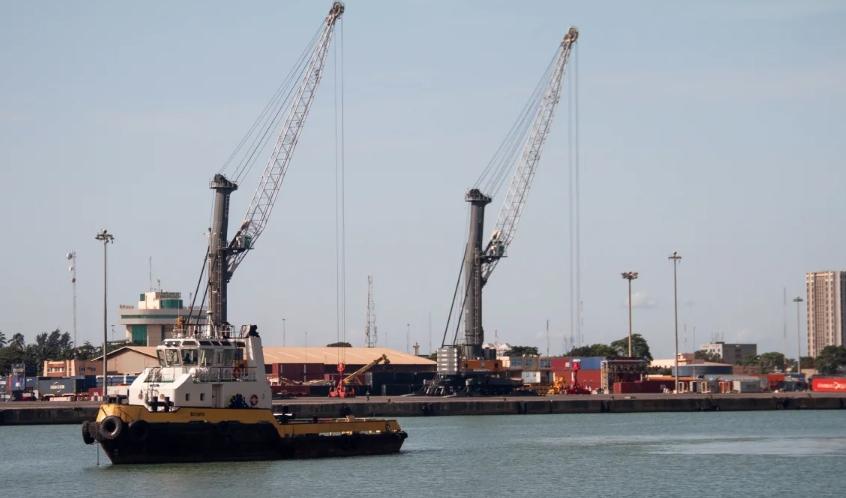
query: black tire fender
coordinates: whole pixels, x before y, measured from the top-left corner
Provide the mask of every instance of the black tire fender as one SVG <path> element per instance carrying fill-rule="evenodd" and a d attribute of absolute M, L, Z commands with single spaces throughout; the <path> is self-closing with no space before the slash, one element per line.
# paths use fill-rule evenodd
<path fill-rule="evenodd" d="M 95 443 L 95 438 L 91 434 L 89 427 L 91 423 L 90 421 L 84 421 L 81 427 L 82 437 L 85 444 L 89 445 Z"/>
<path fill-rule="evenodd" d="M 135 442 L 141 443 L 145 441 L 148 437 L 150 432 L 150 424 L 144 420 L 137 420 L 130 423 L 128 427 L 130 438 Z"/>
<path fill-rule="evenodd" d="M 104 418 L 99 424 L 99 435 L 104 440 L 115 440 L 122 434 L 124 426 L 123 421 L 118 417 L 113 415 Z"/>

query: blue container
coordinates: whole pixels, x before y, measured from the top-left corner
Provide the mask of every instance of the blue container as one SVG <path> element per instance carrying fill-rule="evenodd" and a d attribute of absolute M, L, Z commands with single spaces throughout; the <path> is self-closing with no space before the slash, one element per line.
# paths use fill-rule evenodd
<path fill-rule="evenodd" d="M 599 370 L 601 367 L 601 362 L 605 360 L 605 357 L 581 357 L 581 366 L 580 368 L 584 370 Z"/>

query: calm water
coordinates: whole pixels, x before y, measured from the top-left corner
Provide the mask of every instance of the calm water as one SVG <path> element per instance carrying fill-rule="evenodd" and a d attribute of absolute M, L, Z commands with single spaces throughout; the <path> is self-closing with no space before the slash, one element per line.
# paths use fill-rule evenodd
<path fill-rule="evenodd" d="M 0 427 L 0 496 L 45 496 L 62 490 L 61 496 L 201 496 L 205 497 L 290 496 L 505 496 L 739 496 L 846 496 L 846 411 L 736 412 L 665 414 L 604 414 L 412 418 L 400 420 L 409 435 L 402 455 L 320 460 L 213 464 L 130 466 L 96 465 L 96 449 L 82 443 L 78 426 Z"/>

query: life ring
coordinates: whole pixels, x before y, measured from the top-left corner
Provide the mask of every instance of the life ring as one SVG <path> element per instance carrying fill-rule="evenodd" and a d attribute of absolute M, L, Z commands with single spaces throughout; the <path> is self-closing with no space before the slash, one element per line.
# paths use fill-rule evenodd
<path fill-rule="evenodd" d="M 236 380 L 240 379 L 241 375 L 241 368 L 239 367 L 234 367 L 232 371 L 232 375 L 235 380 Z"/>
<path fill-rule="evenodd" d="M 250 398 L 250 405 L 254 407 L 258 404 L 259 400 L 257 395 L 255 394 L 253 394 Z"/>
<path fill-rule="evenodd" d="M 112 415 L 105 418 L 99 423 L 99 436 L 105 440 L 113 440 L 118 438 L 122 433 L 124 424 L 120 418 Z"/>

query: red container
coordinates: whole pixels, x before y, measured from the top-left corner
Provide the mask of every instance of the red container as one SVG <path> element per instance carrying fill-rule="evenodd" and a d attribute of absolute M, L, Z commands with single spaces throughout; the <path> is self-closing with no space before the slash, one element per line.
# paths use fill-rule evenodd
<path fill-rule="evenodd" d="M 811 387 L 812 391 L 819 392 L 846 392 L 846 377 L 816 377 L 812 379 Z"/>
<path fill-rule="evenodd" d="M 569 361 L 569 357 L 551 357 L 550 360 L 550 366 L 551 370 L 556 371 L 562 371 L 566 369 Z"/>
<path fill-rule="evenodd" d="M 592 390 L 601 389 L 601 374 L 600 370 L 582 370 L 577 371 L 578 383 L 582 386 Z M 554 374 L 557 379 L 563 377 L 569 386 L 571 377 L 571 369 L 562 369 L 560 370 L 554 370 Z"/>

